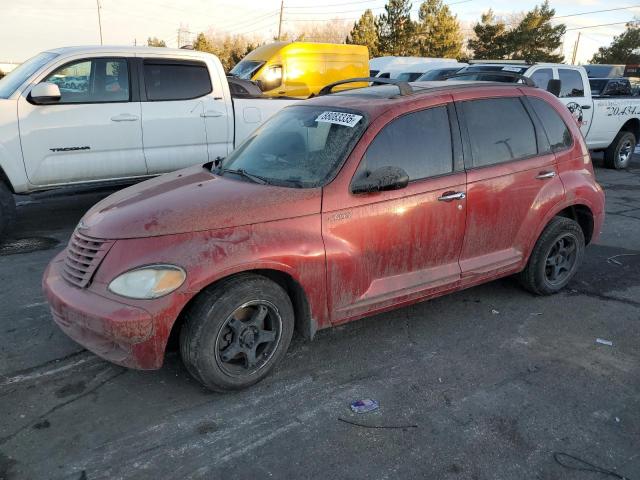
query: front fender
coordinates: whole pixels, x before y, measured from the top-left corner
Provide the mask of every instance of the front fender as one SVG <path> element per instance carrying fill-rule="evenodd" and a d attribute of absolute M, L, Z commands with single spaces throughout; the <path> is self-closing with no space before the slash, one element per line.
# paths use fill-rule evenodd
<path fill-rule="evenodd" d="M 154 316 L 157 330 L 168 337 L 171 327 L 189 301 L 206 287 L 222 279 L 238 273 L 260 270 L 280 271 L 294 279 L 303 289 L 309 306 L 311 316 L 319 329 L 329 326 L 326 299 L 325 253 L 320 231 L 320 215 L 312 215 L 303 217 L 232 228 L 146 238 L 120 240 L 116 241 L 96 273 L 91 288 L 101 295 L 111 298 L 120 298 L 108 291 L 108 284 L 121 273 L 140 266 L 162 263 L 178 265 L 187 271 L 187 280 L 176 292 L 155 300 L 127 300 L 127 304 L 144 308 Z"/>

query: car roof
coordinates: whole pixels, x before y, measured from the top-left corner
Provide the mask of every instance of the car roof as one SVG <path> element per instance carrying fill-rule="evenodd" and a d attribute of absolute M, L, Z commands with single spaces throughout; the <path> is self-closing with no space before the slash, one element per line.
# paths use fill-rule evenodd
<path fill-rule="evenodd" d="M 106 45 L 103 46 L 89 45 L 83 46 L 72 46 L 50 49 L 46 52 L 61 54 L 102 54 L 104 53 L 144 55 L 149 54 L 161 54 L 181 56 L 202 57 L 210 56 L 212 54 L 190 49 L 180 49 L 161 47 L 137 46 L 126 46 L 116 45 L 112 46 Z"/>
<path fill-rule="evenodd" d="M 396 108 L 403 103 L 410 103 L 417 99 L 444 93 L 451 93 L 462 90 L 476 89 L 488 87 L 506 89 L 533 88 L 520 83 L 514 83 L 479 81 L 448 80 L 446 81 L 422 81 L 408 82 L 414 91 L 405 95 L 400 95 L 398 86 L 391 84 L 345 90 L 326 95 L 322 95 L 305 101 L 304 105 L 335 107 L 357 110 L 367 113 L 371 117 L 375 117 L 392 107 Z"/>

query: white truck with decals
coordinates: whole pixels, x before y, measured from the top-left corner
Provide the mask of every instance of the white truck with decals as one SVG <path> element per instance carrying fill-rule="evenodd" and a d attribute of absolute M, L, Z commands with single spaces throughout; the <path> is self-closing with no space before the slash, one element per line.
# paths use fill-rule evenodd
<path fill-rule="evenodd" d="M 261 98 L 232 97 L 223 67 L 216 56 L 191 50 L 141 47 L 70 47 L 43 52 L 25 62 L 0 81 L 0 234 L 6 230 L 16 211 L 13 195 L 74 185 L 131 181 L 223 157 L 274 113 L 297 100 Z"/>
<path fill-rule="evenodd" d="M 530 63 L 509 61 L 484 61 L 474 62 L 460 72 L 465 80 L 517 81 L 517 77 L 504 77 L 500 72 L 507 72 L 530 78 L 538 87 L 552 91 L 551 86 L 555 85 L 555 93 L 571 112 L 580 126 L 588 147 L 593 150 L 604 151 L 605 165 L 610 168 L 622 169 L 628 166 L 636 145 L 640 139 L 640 96 L 592 96 L 589 80 L 585 67 L 561 64 L 541 63 Z M 557 81 L 549 84 L 550 79 Z"/>

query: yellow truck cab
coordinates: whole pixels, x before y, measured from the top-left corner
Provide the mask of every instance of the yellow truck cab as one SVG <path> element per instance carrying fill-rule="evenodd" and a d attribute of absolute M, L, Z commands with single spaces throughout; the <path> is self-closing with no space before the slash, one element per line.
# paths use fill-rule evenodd
<path fill-rule="evenodd" d="M 275 42 L 257 48 L 250 53 L 230 71 L 231 75 L 244 79 L 256 81 L 265 95 L 276 97 L 281 96 L 306 98 L 319 92 L 321 88 L 332 82 L 352 78 L 369 77 L 369 55 L 367 46 L 340 44 L 302 42 Z M 366 83 L 352 84 L 342 87 L 337 87 L 333 90 L 364 87 Z"/>

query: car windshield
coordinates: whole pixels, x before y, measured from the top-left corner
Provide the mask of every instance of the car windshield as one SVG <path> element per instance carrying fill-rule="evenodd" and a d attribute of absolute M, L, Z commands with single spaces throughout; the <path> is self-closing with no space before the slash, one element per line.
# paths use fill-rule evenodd
<path fill-rule="evenodd" d="M 367 122 L 365 114 L 361 112 L 321 106 L 292 106 L 282 110 L 266 122 L 248 138 L 222 162 L 217 171 L 220 175 L 235 174 L 265 183 L 283 186 L 302 188 L 311 188 L 324 185 L 343 162 L 366 127 Z"/>
<path fill-rule="evenodd" d="M 525 66 L 521 67 L 512 65 L 479 65 L 466 67 L 458 72 L 461 76 L 455 78 L 455 80 L 481 81 L 489 81 L 509 83 L 514 83 L 518 81 L 518 77 L 514 76 L 514 74 L 523 75 L 529 67 Z"/>
<path fill-rule="evenodd" d="M 397 80 L 403 81 L 412 82 L 419 78 L 422 74 L 422 72 L 405 72 L 398 75 Z"/>
<path fill-rule="evenodd" d="M 0 80 L 0 97 L 5 99 L 12 95 L 19 86 L 23 84 L 26 80 L 48 62 L 59 55 L 57 53 L 43 52 L 26 61 L 17 67 Z"/>
<path fill-rule="evenodd" d="M 231 68 L 230 74 L 239 78 L 244 79 L 251 79 L 252 75 L 266 62 L 262 61 L 256 61 L 244 60 L 236 64 L 232 70 Z"/>
<path fill-rule="evenodd" d="M 441 80 L 448 76 L 453 74 L 457 72 L 460 68 L 445 68 L 441 69 L 436 69 L 426 72 L 422 76 L 418 78 L 418 81 L 432 81 Z"/>

